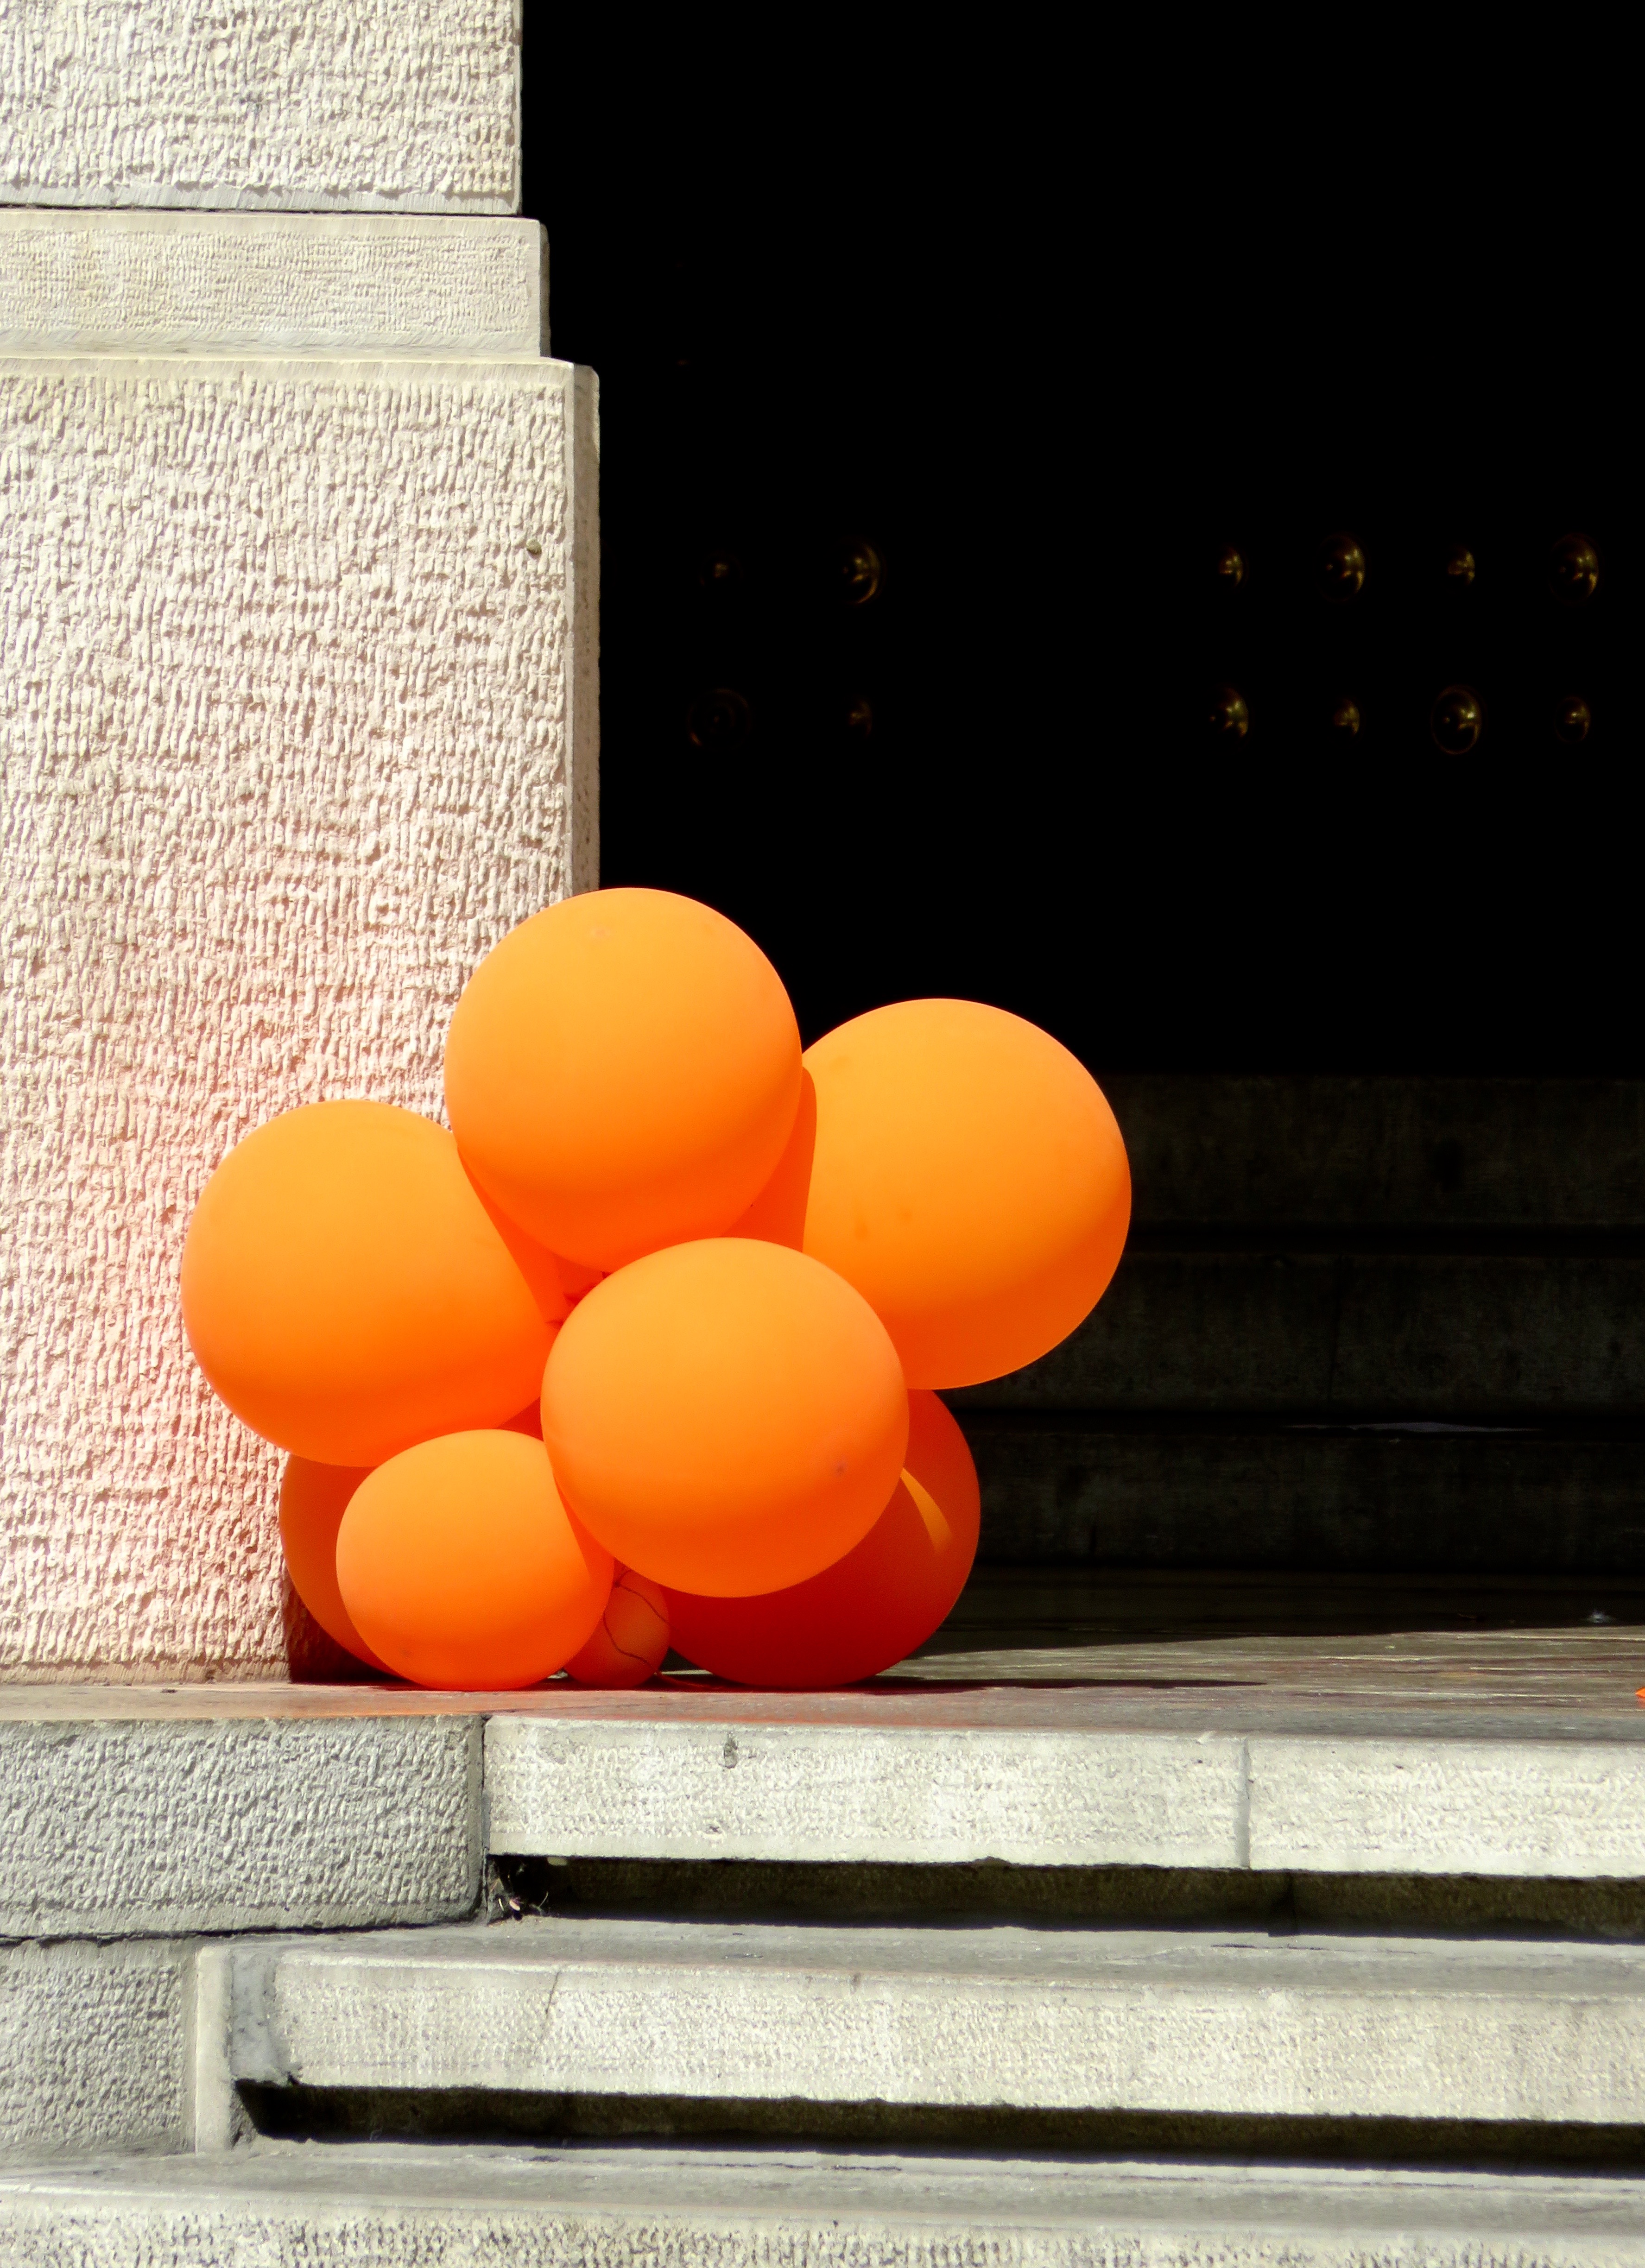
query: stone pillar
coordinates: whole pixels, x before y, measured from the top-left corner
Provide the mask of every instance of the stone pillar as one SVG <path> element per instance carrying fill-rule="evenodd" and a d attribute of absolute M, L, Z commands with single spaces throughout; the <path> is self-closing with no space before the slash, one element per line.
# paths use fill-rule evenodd
<path fill-rule="evenodd" d="M 0 1678 L 284 1676 L 289 1655 L 274 1509 L 280 1460 L 214 1404 L 186 1349 L 176 1294 L 181 1238 L 202 1183 L 233 1142 L 282 1108 L 328 1096 L 372 1095 L 438 1115 L 444 1023 L 473 963 L 520 918 L 597 878 L 597 405 L 594 374 L 547 359 L 542 232 L 520 218 L 516 0 L 272 0 L 226 11 L 199 0 L 19 0 L 0 19 Z"/>

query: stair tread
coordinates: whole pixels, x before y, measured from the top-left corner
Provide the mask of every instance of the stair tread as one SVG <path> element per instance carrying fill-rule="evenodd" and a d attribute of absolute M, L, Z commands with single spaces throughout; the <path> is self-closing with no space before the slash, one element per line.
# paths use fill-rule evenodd
<path fill-rule="evenodd" d="M 439 1977 L 452 1970 L 554 1971 L 571 1967 L 613 1970 L 625 1976 L 698 1968 L 741 1978 L 769 1973 L 884 1980 L 935 1979 L 1112 1989 L 1203 1983 L 1258 1992 L 1276 1987 L 1560 1995 L 1577 1992 L 1645 1999 L 1645 1945 L 1537 1939 L 1462 1938 L 1238 1929 L 965 1927 L 534 1916 L 518 1921 L 269 1940 L 236 1949 L 237 1961 L 294 1977 L 336 1968 Z"/>
<path fill-rule="evenodd" d="M 932 1929 L 557 1918 L 235 1948 L 231 2065 L 238 2081 L 321 2089 L 468 2090 L 721 2103 L 815 2102 L 1241 2117 L 1383 2118 L 1632 2126 L 1645 2124 L 1645 1947 L 1588 1942 L 1279 1935 L 1250 1931 Z"/>
<path fill-rule="evenodd" d="M 569 2232 L 644 2220 L 652 2237 L 668 2231 L 671 2259 L 737 2259 L 735 2233 L 795 2232 L 791 2259 L 839 2259 L 910 2257 L 918 2234 L 954 2241 L 953 2260 L 985 2257 L 988 2240 L 1039 2230 L 1060 2242 L 1034 2259 L 1089 2259 L 1090 2241 L 1138 2235 L 1144 2259 L 1269 2260 L 1268 2242 L 1282 2238 L 1290 2261 L 1348 2261 L 1367 2241 L 1433 2241 L 1428 2259 L 1480 2261 L 1490 2241 L 1538 2244 L 1540 2259 L 1582 2264 L 1645 2260 L 1645 2182 L 1629 2177 L 1163 2161 L 1103 2161 L 763 2150 L 359 2146 L 239 2149 L 228 2155 L 0 2169 L 0 2234 L 50 2225 L 60 2242 L 99 2223 L 142 2228 L 146 2264 L 196 2261 L 217 2228 L 301 2228 L 310 2233 L 304 2260 L 343 2257 L 425 2262 L 428 2223 L 442 2219 L 511 2240 L 511 2260 L 561 2259 Z M 176 2250 L 166 2248 L 165 2213 L 180 2215 Z"/>

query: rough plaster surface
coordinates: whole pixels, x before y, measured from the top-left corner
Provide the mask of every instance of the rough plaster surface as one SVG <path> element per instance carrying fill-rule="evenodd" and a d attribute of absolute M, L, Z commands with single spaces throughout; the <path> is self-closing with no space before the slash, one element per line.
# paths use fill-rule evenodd
<path fill-rule="evenodd" d="M 16 2268 L 277 2268 L 370 2260 L 374 2268 L 432 2268 L 506 2260 L 514 2268 L 1637 2268 L 1645 2259 L 1645 2184 L 1636 2179 L 1274 2166 L 963 2160 L 783 2151 L 420 2148 L 360 2146 L 0 2175 L 0 2239 Z"/>
<path fill-rule="evenodd" d="M 73 1943 L 0 1947 L 0 2154 L 86 2153 L 100 2149 L 176 2150 L 188 2144 L 190 1964 L 187 1948 L 162 1942 L 108 1946 Z"/>
<path fill-rule="evenodd" d="M 232 207 L 512 212 L 519 203 L 519 0 L 11 0 L 0 15 L 0 201 L 27 205 Z"/>
<path fill-rule="evenodd" d="M 1613 1946 L 1190 1932 L 838 1928 L 608 1921 L 527 1921 L 505 1926 L 236 1948 L 232 2058 L 241 2080 L 340 2088 L 489 2088 L 726 2101 L 796 2100 L 1267 2116 L 1388 2117 L 1512 2122 L 1645 2124 L 1645 1948 Z"/>
<path fill-rule="evenodd" d="M 486 1779 L 493 1851 L 570 1856 L 946 1863 L 995 1859 L 1024 1864 L 1242 1866 L 1244 1759 L 1238 1738 L 1084 1733 L 939 1731 L 844 1727 L 594 1724 L 497 1717 L 486 1727 Z"/>
<path fill-rule="evenodd" d="M 456 1718 L 291 1724 L 0 1726 L 0 1934 L 33 1937 L 337 1926 L 451 1920 L 474 1910 L 481 1879 L 480 1746 L 477 1719 Z"/>
<path fill-rule="evenodd" d="M 279 1458 L 216 1405 L 186 1352 L 176 1267 L 189 1211 L 209 1173 L 244 1132 L 298 1101 L 365 1094 L 436 1113 L 444 1024 L 472 966 L 515 922 L 597 874 L 597 446 L 593 377 L 552 363 L 302 364 L 26 359 L 0 363 L 0 1676 L 282 1675 L 285 1660 L 274 1510 Z"/>
<path fill-rule="evenodd" d="M 0 210 L 0 353 L 88 351 L 304 354 L 346 350 L 483 358 L 546 351 L 546 238 L 536 221 L 334 215 Z"/>
<path fill-rule="evenodd" d="M 1645 1876 L 1645 1756 L 1638 1749 L 1571 1742 L 1270 1740 L 1250 1742 L 1250 1849 L 1252 1867 L 1335 1873 L 1397 1873 L 1578 1878 Z"/>

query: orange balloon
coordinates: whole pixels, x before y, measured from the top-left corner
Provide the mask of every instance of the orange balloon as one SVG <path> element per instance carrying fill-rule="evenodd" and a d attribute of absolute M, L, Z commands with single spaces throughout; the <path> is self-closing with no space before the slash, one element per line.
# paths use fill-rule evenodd
<path fill-rule="evenodd" d="M 628 1569 L 617 1567 L 601 1621 L 586 1645 L 564 1665 L 569 1676 L 586 1685 L 609 1690 L 631 1689 L 643 1683 L 658 1671 L 669 1648 L 670 1631 L 667 1594 L 661 1587 Z"/>
<path fill-rule="evenodd" d="M 512 1430 L 461 1432 L 419 1444 L 383 1463 L 359 1484 L 343 1515 L 335 1557 L 343 1603 L 366 1642 L 400 1675 L 421 1685 L 454 1690 L 510 1690 L 534 1684 L 560 1668 L 584 1646 L 600 1622 L 613 1577 L 612 1558 L 563 1504 L 542 1445 Z"/>
<path fill-rule="evenodd" d="M 852 1551 L 808 1581 L 763 1596 L 719 1598 L 669 1592 L 668 1601 L 673 1641 L 690 1661 L 739 1683 L 791 1690 L 828 1688 L 873 1677 L 912 1653 L 948 1618 L 968 1579 L 979 1538 L 980 1498 L 977 1475 L 965 1439 L 952 1416 L 933 1393 L 910 1393 L 910 1433 L 905 1469 L 880 1519 Z"/>
<path fill-rule="evenodd" d="M 1130 1220 L 1130 1175 L 1121 1133 L 1103 1093 L 1076 1058 L 1043 1031 L 1013 1014 L 977 1003 L 941 999 L 904 1002 L 859 1016 L 818 1040 L 804 1058 L 815 1085 L 817 1120 L 802 1248 L 853 1283 L 887 1325 L 911 1386 L 957 1388 L 1008 1373 L 1049 1351 L 1088 1314 L 1114 1274 Z"/>
<path fill-rule="evenodd" d="M 879 1516 L 902 1466 L 908 1425 L 906 1396 L 895 1351 L 882 1325 L 849 1284 L 803 1255 L 764 1241 L 720 1238 L 681 1244 L 632 1263 L 589 1292 L 563 1327 L 543 1375 L 543 1437 L 565 1499 L 621 1562 L 670 1586 L 734 1595 L 778 1588 L 817 1572 L 852 1547 Z"/>
<path fill-rule="evenodd" d="M 557 1327 L 585 1292 L 601 1279 L 601 1271 L 569 1260 L 535 1240 L 502 1210 L 469 1174 L 470 1184 L 531 1289 L 545 1321 Z"/>
<path fill-rule="evenodd" d="M 789 1138 L 767 1183 L 727 1232 L 729 1235 L 755 1238 L 801 1249 L 816 1130 L 816 1103 L 815 1086 L 809 1070 L 802 1070 L 800 1098 Z"/>
<path fill-rule="evenodd" d="M 498 1425 L 538 1389 L 553 1331 L 462 1170 L 452 1136 L 411 1111 L 350 1100 L 293 1108 L 252 1133 L 230 1153 L 209 1181 L 190 1223 L 181 1267 L 183 1314 L 189 1339 L 206 1378 L 234 1412 L 260 1435 L 303 1457 L 336 1465 L 373 1465 L 422 1440 L 466 1427 Z"/>
<path fill-rule="evenodd" d="M 771 964 L 743 932 L 710 908 L 666 892 L 626 888 L 582 894 L 538 913 L 505 937 L 475 972 L 453 1017 L 445 1059 L 446 1107 L 468 1168 L 498 1206 L 555 1252 L 603 1270 L 671 1243 L 724 1233 L 766 1182 L 791 1131 L 800 1086 L 800 1038 L 788 998 Z"/>
<path fill-rule="evenodd" d="M 316 1623 L 346 1651 L 380 1670 L 388 1669 L 359 1633 L 343 1602 L 336 1578 L 336 1556 L 337 1533 L 347 1505 L 370 1469 L 333 1466 L 292 1455 L 287 1462 L 280 1490 L 279 1524 L 283 1551 L 292 1585 Z"/>

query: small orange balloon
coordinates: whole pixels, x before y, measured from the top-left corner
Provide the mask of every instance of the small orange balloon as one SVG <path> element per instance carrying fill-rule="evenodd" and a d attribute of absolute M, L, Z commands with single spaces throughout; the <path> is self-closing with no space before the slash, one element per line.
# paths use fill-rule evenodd
<path fill-rule="evenodd" d="M 419 1440 L 461 1428 L 498 1425 L 538 1389 L 553 1331 L 463 1171 L 451 1135 L 408 1110 L 353 1100 L 287 1111 L 242 1140 L 212 1174 L 191 1219 L 181 1263 L 182 1307 L 188 1337 L 208 1381 L 240 1418 L 263 1437 L 302 1457 L 336 1465 L 374 1465 Z"/>
<path fill-rule="evenodd" d="M 358 1485 L 342 1518 L 335 1559 L 343 1605 L 366 1641 L 400 1675 L 419 1684 L 440 1689 L 502 1690 L 533 1685 L 561 1667 L 584 1646 L 600 1622 L 613 1575 L 611 1557 L 564 1506 L 541 1444 L 511 1430 L 455 1432 L 417 1446 L 378 1467 Z"/>
<path fill-rule="evenodd" d="M 1118 1265 L 1130 1218 L 1130 1178 L 1123 1139 L 1107 1101 L 1083 1066 L 1053 1038 L 1020 1018 L 977 1003 L 936 999 L 905 1002 L 863 1014 L 819 1039 L 804 1058 L 815 1085 L 817 1123 L 804 1227 L 804 1249 L 854 1284 L 887 1325 L 911 1386 L 957 1388 L 1007 1373 L 1044 1355 L 1076 1327 L 1096 1303 Z"/>
<path fill-rule="evenodd" d="M 870 1678 L 911 1655 L 948 1618 L 968 1579 L 979 1539 L 980 1497 L 974 1463 L 959 1425 L 933 1393 L 910 1393 L 910 1435 L 904 1470 L 881 1518 L 852 1551 L 808 1581 L 763 1596 L 726 1599 L 669 1592 L 668 1601 L 673 1641 L 690 1660 L 715 1675 L 743 1684 L 783 1689 L 824 1689 Z"/>
<path fill-rule="evenodd" d="M 586 1685 L 609 1690 L 631 1689 L 655 1675 L 669 1649 L 670 1631 L 667 1595 L 661 1587 L 628 1569 L 617 1567 L 601 1621 L 586 1645 L 564 1665 L 569 1676 Z"/>
<path fill-rule="evenodd" d="M 360 1635 L 342 1601 L 336 1569 L 336 1537 L 346 1506 L 370 1469 L 331 1466 L 293 1455 L 287 1460 L 280 1494 L 279 1527 L 285 1563 L 294 1588 L 316 1623 L 346 1651 L 380 1670 L 388 1669 Z"/>
<path fill-rule="evenodd" d="M 776 1589 L 815 1573 L 852 1547 L 881 1513 L 903 1463 L 909 1419 L 900 1367 L 883 1326 L 845 1279 L 799 1253 L 765 1241 L 719 1238 L 684 1243 L 647 1256 L 605 1279 L 583 1299 L 561 1330 L 543 1377 L 543 1437 L 565 1499 L 621 1563 L 669 1586 L 733 1595 Z"/>
<path fill-rule="evenodd" d="M 445 1063 L 446 1107 L 468 1168 L 497 1204 L 552 1251 L 603 1270 L 675 1241 L 723 1233 L 767 1182 L 792 1129 L 800 1086 L 800 1038 L 787 995 L 769 961 L 741 930 L 708 907 L 666 892 L 625 888 L 579 895 L 536 914 L 505 937 L 475 972 L 452 1018 Z"/>

